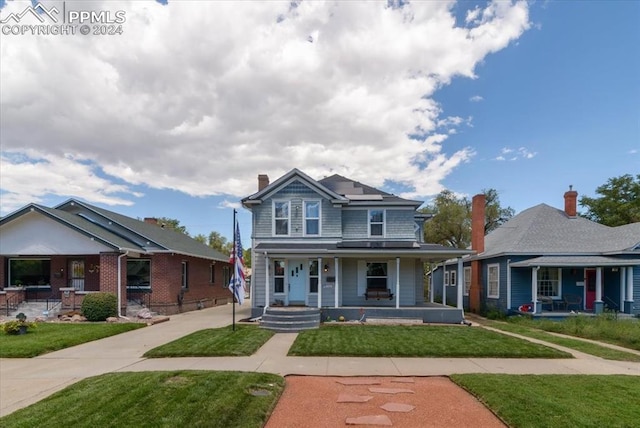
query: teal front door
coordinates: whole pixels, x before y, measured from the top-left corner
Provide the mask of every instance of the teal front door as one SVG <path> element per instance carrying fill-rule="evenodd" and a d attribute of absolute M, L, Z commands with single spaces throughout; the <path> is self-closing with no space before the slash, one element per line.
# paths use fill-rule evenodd
<path fill-rule="evenodd" d="M 304 259 L 290 259 L 288 265 L 288 305 L 306 305 L 306 297 L 307 267 Z"/>

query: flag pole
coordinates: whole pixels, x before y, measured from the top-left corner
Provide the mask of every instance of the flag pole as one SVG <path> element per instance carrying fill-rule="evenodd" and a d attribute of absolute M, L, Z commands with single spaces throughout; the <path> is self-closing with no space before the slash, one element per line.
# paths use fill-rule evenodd
<path fill-rule="evenodd" d="M 233 286 L 232 290 L 232 331 L 236 332 L 235 331 L 235 307 L 236 283 L 239 278 L 236 278 L 237 272 L 237 254 L 236 231 L 236 214 L 237 212 L 235 208 L 233 211 L 233 236 L 233 248 L 232 252 L 233 256 L 233 263 L 232 270 L 233 268 L 232 282 Z"/>

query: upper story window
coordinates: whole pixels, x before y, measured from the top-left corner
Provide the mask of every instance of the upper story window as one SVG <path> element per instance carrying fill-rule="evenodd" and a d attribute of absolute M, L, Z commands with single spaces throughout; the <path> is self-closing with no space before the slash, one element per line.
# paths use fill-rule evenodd
<path fill-rule="evenodd" d="M 385 221 L 385 210 L 369 210 L 369 237 L 384 237 Z"/>
<path fill-rule="evenodd" d="M 304 201 L 304 217 L 305 215 L 304 224 L 304 231 L 305 235 L 320 235 L 320 212 L 321 208 L 320 201 Z"/>
<path fill-rule="evenodd" d="M 290 201 L 274 201 L 273 206 L 273 217 L 274 221 L 273 228 L 274 235 L 286 236 L 290 234 Z"/>

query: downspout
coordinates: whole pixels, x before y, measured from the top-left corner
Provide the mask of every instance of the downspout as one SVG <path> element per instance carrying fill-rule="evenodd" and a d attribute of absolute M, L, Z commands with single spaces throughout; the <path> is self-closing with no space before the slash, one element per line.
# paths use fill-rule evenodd
<path fill-rule="evenodd" d="M 118 261 L 117 265 L 118 269 L 117 276 L 117 301 L 118 307 L 117 314 L 118 318 L 127 318 L 122 316 L 121 311 L 121 305 L 122 297 L 121 288 L 122 282 L 121 267 L 121 259 L 129 254 L 129 250 L 124 251 L 126 252 L 118 256 Z"/>
<path fill-rule="evenodd" d="M 511 308 L 512 295 L 511 280 L 511 266 L 510 268 L 511 259 L 508 259 L 507 262 L 507 313 Z"/>

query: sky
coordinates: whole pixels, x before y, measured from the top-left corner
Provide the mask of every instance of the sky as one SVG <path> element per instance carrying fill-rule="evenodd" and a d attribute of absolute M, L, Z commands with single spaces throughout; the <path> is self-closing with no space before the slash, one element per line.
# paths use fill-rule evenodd
<path fill-rule="evenodd" d="M 0 0 L 0 215 L 5 215 L 31 202 L 53 207 L 73 197 L 135 218 L 160 217 L 177 218 L 192 236 L 216 231 L 231 240 L 233 208 L 237 208 L 244 246 L 249 247 L 251 214 L 238 201 L 257 191 L 257 174 L 267 174 L 272 181 L 296 167 L 317 180 L 336 173 L 401 196 L 428 202 L 444 188 L 468 197 L 490 188 L 497 189 L 502 205 L 520 211 L 543 202 L 562 209 L 564 192 L 571 186 L 581 195 L 596 196 L 595 189 L 612 177 L 640 173 L 640 1 L 303 1 L 42 1 L 38 14 L 23 12 L 37 2 Z"/>

